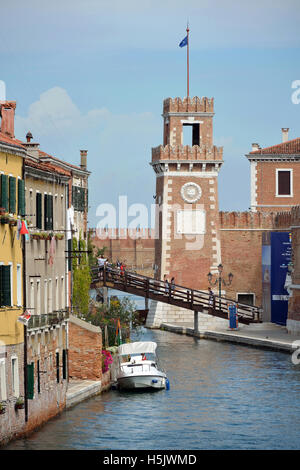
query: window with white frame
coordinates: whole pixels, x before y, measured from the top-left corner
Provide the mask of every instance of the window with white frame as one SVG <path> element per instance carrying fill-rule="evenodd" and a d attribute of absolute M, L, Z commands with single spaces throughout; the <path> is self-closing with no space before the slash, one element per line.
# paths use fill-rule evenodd
<path fill-rule="evenodd" d="M 7 400 L 7 393 L 6 378 L 6 374 L 5 359 L 0 359 L 0 401 L 4 401 Z"/>
<path fill-rule="evenodd" d="M 36 288 L 37 300 L 36 310 L 36 314 L 40 315 L 41 313 L 41 293 L 40 280 L 37 280 Z"/>
<path fill-rule="evenodd" d="M 293 173 L 292 169 L 276 169 L 276 196 L 283 197 L 289 197 L 293 196 Z"/>
<path fill-rule="evenodd" d="M 32 280 L 30 280 L 30 292 L 29 303 L 29 307 L 33 314 L 35 313 L 35 306 L 34 289 L 34 281 Z"/>
<path fill-rule="evenodd" d="M 12 376 L 12 392 L 15 397 L 19 397 L 19 379 L 18 362 L 18 358 L 19 357 L 15 356 L 11 358 Z"/>
<path fill-rule="evenodd" d="M 17 266 L 17 305 L 20 306 L 22 305 L 22 283 L 21 270 L 21 266 L 19 263 Z"/>
<path fill-rule="evenodd" d="M 44 313 L 47 314 L 48 312 L 48 291 L 47 280 L 44 280 Z"/>
<path fill-rule="evenodd" d="M 55 304 L 56 308 L 54 309 L 59 310 L 59 282 L 57 277 L 56 276 L 55 283 Z"/>
<path fill-rule="evenodd" d="M 65 307 L 65 286 L 64 277 L 61 277 L 61 309 L 63 310 Z"/>
<path fill-rule="evenodd" d="M 48 313 L 52 313 L 53 309 L 53 305 L 52 292 L 52 281 L 50 278 L 48 281 Z"/>

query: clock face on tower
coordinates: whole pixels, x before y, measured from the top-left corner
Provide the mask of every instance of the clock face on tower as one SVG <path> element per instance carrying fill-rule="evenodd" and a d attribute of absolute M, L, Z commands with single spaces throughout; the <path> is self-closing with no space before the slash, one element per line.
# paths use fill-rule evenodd
<path fill-rule="evenodd" d="M 193 182 L 188 182 L 181 187 L 181 195 L 184 201 L 188 203 L 193 203 L 197 202 L 200 198 L 202 194 L 202 191 L 199 185 Z"/>

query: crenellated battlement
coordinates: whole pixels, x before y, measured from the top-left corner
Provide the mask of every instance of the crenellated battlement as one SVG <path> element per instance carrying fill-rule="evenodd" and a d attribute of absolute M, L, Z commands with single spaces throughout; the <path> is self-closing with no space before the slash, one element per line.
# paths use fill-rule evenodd
<path fill-rule="evenodd" d="M 222 161 L 223 157 L 223 147 L 209 146 L 203 144 L 199 146 L 188 146 L 178 145 L 172 146 L 168 145 L 164 146 L 161 145 L 152 149 L 152 161 L 169 160 L 182 160 L 213 161 Z"/>
<path fill-rule="evenodd" d="M 200 97 L 202 98 L 197 97 L 190 98 L 192 97 L 186 97 L 182 99 L 178 97 L 174 98 L 168 98 L 164 100 L 163 105 L 163 114 L 170 113 L 190 113 L 203 112 L 214 113 L 214 98 Z"/>
<path fill-rule="evenodd" d="M 252 212 L 249 211 L 245 212 L 220 212 L 219 217 L 220 229 L 271 229 L 269 230 L 275 229 L 276 225 L 276 221 L 277 213 L 272 213 Z"/>
<path fill-rule="evenodd" d="M 291 211 L 283 211 L 276 214 L 276 228 L 280 228 L 284 227 L 289 228 L 293 226 L 299 226 L 300 224 L 300 206 L 295 206 L 291 208 Z"/>
<path fill-rule="evenodd" d="M 102 228 L 98 229 L 91 229 L 90 234 L 92 238 L 107 239 L 112 239 L 116 240 L 123 239 L 130 239 L 134 240 L 141 239 L 154 239 L 155 235 L 155 229 L 145 228 L 138 229 L 134 228 L 130 229 L 131 228 Z"/>

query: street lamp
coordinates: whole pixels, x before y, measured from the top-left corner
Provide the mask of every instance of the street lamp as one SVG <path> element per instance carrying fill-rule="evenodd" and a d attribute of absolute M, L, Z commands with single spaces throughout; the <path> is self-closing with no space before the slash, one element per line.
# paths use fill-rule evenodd
<path fill-rule="evenodd" d="M 223 267 L 224 266 L 220 263 L 218 266 L 218 277 L 213 282 L 213 276 L 210 271 L 207 275 L 208 279 L 208 280 L 211 286 L 216 286 L 218 283 L 219 289 L 219 310 L 221 310 L 221 291 L 222 285 L 227 286 L 231 285 L 233 278 L 233 274 L 230 272 L 228 275 L 228 281 L 224 281 L 226 280 L 222 277 Z"/>

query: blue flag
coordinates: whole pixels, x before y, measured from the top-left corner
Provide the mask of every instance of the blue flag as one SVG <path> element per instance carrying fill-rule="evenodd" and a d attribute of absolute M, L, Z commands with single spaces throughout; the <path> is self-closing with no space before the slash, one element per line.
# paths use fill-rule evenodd
<path fill-rule="evenodd" d="M 187 36 L 180 42 L 179 47 L 183 47 L 187 45 L 188 41 L 188 36 Z"/>

